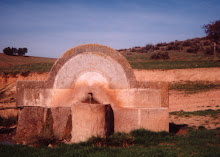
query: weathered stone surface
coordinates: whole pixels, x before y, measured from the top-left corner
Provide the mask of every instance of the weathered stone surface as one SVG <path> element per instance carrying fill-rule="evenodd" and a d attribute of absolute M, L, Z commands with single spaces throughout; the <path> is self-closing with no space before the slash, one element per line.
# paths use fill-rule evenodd
<path fill-rule="evenodd" d="M 53 119 L 53 134 L 55 138 L 61 140 L 65 139 L 70 140 L 71 136 L 72 124 L 72 119 L 71 108 L 57 107 L 59 108 L 51 108 L 52 115 Z"/>
<path fill-rule="evenodd" d="M 17 126 L 16 135 L 15 140 L 19 143 L 27 143 L 31 142 L 36 139 L 35 138 L 41 134 L 41 131 L 43 127 L 44 121 L 44 119 L 45 109 L 41 107 L 24 107 L 19 113 L 18 125 Z"/>
<path fill-rule="evenodd" d="M 125 132 L 127 133 L 135 129 L 138 129 L 139 127 L 139 109 L 135 108 L 117 108 L 113 109 L 114 114 L 115 128 L 114 126 L 115 132 Z"/>
<path fill-rule="evenodd" d="M 44 133 L 59 139 L 71 139 L 72 142 L 84 141 L 92 136 L 107 136 L 117 131 L 124 132 L 128 132 L 134 129 L 143 128 L 155 131 L 160 131 L 164 130 L 168 131 L 168 109 L 169 105 L 168 94 L 168 87 L 167 83 L 161 82 L 138 82 L 135 77 L 132 68 L 124 57 L 116 51 L 108 47 L 95 44 L 88 44 L 75 47 L 69 50 L 60 57 L 54 65 L 50 73 L 48 80 L 44 81 L 17 81 L 17 106 L 22 107 L 44 107 L 46 110 L 42 116 L 44 124 L 43 130 L 40 133 L 40 124 L 35 124 L 38 128 L 35 134 L 41 133 L 42 136 Z M 19 121 L 18 135 L 23 132 L 20 128 L 25 128 L 27 134 L 31 134 L 26 127 L 27 120 L 22 121 L 23 117 L 29 112 L 23 112 Z M 29 119 L 37 119 L 35 115 L 28 115 Z"/>
<path fill-rule="evenodd" d="M 79 104 L 76 104 L 72 106 L 72 124 L 73 122 L 72 131 L 72 142 L 76 142 L 85 141 L 89 138 L 93 136 L 99 136 L 104 137 L 105 135 L 105 107 L 104 105 L 96 104 L 90 104 L 83 103 Z"/>
<path fill-rule="evenodd" d="M 168 108 L 153 108 L 155 109 L 150 108 L 148 109 L 141 109 L 140 114 L 140 127 L 143 128 L 147 128 L 148 130 L 155 131 L 169 131 L 169 115 Z"/>

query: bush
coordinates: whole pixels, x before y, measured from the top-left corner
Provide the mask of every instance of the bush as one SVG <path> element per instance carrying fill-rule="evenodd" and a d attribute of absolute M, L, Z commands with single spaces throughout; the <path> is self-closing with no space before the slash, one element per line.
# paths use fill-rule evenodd
<path fill-rule="evenodd" d="M 196 50 L 192 48 L 188 48 L 187 51 L 189 53 L 196 53 L 198 51 L 194 51 Z"/>
<path fill-rule="evenodd" d="M 213 55 L 213 48 L 206 48 L 205 53 L 205 54 L 212 55 Z"/>
<path fill-rule="evenodd" d="M 159 50 L 161 48 L 159 46 L 155 46 L 155 50 Z"/>
<path fill-rule="evenodd" d="M 210 42 L 208 41 L 206 41 L 202 44 L 205 46 L 209 46 L 210 44 Z"/>
<path fill-rule="evenodd" d="M 142 49 L 141 47 L 138 51 L 138 52 L 143 53 L 147 53 L 148 52 L 148 48 L 147 50 L 144 46 Z"/>
<path fill-rule="evenodd" d="M 24 71 L 26 72 L 22 72 L 21 75 L 22 76 L 27 77 L 30 73 L 30 71 Z"/>
<path fill-rule="evenodd" d="M 192 45 L 190 41 L 184 41 L 183 44 L 183 46 L 191 46 Z"/>
<path fill-rule="evenodd" d="M 169 57 L 168 52 L 161 53 L 159 52 L 155 54 L 154 54 L 149 58 L 152 59 L 169 59 Z"/>
<path fill-rule="evenodd" d="M 143 48 L 146 49 L 147 51 L 151 50 L 154 50 L 155 49 L 154 45 L 150 44 L 148 44 Z"/>
<path fill-rule="evenodd" d="M 173 50 L 174 48 L 174 46 L 170 45 L 168 47 L 167 45 L 167 50 Z"/>
<path fill-rule="evenodd" d="M 20 72 L 17 71 L 15 71 L 11 73 L 10 72 L 10 76 L 16 78 L 17 78 L 17 74 Z"/>
<path fill-rule="evenodd" d="M 119 132 L 117 133 L 116 133 L 110 136 L 105 138 L 99 137 L 94 137 L 94 136 L 90 138 L 88 142 L 96 146 L 109 146 L 113 147 L 111 146 L 120 147 L 125 147 L 133 144 L 134 142 L 134 137 L 129 134 L 125 133 L 121 133 Z"/>
<path fill-rule="evenodd" d="M 158 47 L 162 46 L 166 46 L 167 45 L 166 41 L 165 43 L 159 43 L 155 46 L 160 46 Z"/>
<path fill-rule="evenodd" d="M 220 53 L 220 47 L 216 46 L 216 53 Z"/>
<path fill-rule="evenodd" d="M 11 116 L 7 118 L 1 117 L 0 115 L 0 126 L 7 126 L 5 127 L 11 126 L 17 124 L 18 117 L 16 116 Z"/>

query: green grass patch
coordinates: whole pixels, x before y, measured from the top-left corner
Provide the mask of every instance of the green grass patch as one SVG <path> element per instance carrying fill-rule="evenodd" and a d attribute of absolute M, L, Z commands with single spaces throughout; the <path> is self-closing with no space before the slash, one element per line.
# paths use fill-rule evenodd
<path fill-rule="evenodd" d="M 216 110 L 208 109 L 206 110 L 202 110 L 190 112 L 180 111 L 171 112 L 168 114 L 173 115 L 184 117 L 197 116 L 210 116 L 216 118 L 220 116 L 220 109 Z"/>
<path fill-rule="evenodd" d="M 176 69 L 195 68 L 201 68 L 216 67 L 220 67 L 220 62 L 214 62 L 210 60 L 194 61 L 168 61 L 164 60 L 154 61 L 143 60 L 138 58 L 131 58 L 133 59 L 128 59 L 128 61 L 133 69 Z M 29 71 L 32 72 L 39 72 L 37 73 L 49 72 L 51 69 L 53 65 L 53 63 L 49 62 L 47 63 L 35 63 L 19 65 L 15 66 L 5 67 L 0 67 L 0 73 L 3 72 L 7 74 L 15 74 Z"/>
<path fill-rule="evenodd" d="M 219 146 L 220 142 L 219 138 L 220 130 L 211 130 L 201 129 L 199 130 L 191 129 L 188 134 L 184 136 L 176 135 L 165 132 L 152 132 L 142 129 L 138 130 L 135 130 L 128 134 L 122 133 L 118 133 L 108 138 L 109 145 L 103 145 L 97 144 L 97 138 L 92 138 L 87 142 L 80 143 L 76 144 L 60 144 L 53 148 L 44 147 L 36 148 L 23 145 L 0 145 L 0 152 L 1 156 L 20 156 L 24 157 L 28 156 L 36 157 L 40 156 L 49 157 L 58 157 L 81 156 L 85 157 L 90 156 L 98 157 L 105 156 L 109 157 L 116 156 L 124 157 L 145 156 L 149 156 L 162 157 L 166 156 L 170 157 L 181 156 L 187 157 L 192 156 L 220 156 L 220 151 Z M 127 145 L 125 148 L 121 143 L 123 141 L 127 141 L 127 140 L 133 143 L 132 145 Z M 99 138 L 98 142 L 99 141 L 107 143 L 105 138 Z"/>
<path fill-rule="evenodd" d="M 131 65 L 133 69 L 176 69 L 195 68 L 201 68 L 216 67 L 220 67 L 220 62 L 215 62 L 213 61 L 213 57 L 208 55 L 209 56 L 202 54 L 198 54 L 174 51 L 167 52 L 169 53 L 170 59 L 166 60 L 161 59 L 159 60 L 151 60 L 150 57 L 151 56 L 157 52 L 141 53 L 130 52 L 128 53 L 122 53 L 122 54 L 128 61 Z"/>
<path fill-rule="evenodd" d="M 184 91 L 187 93 L 192 94 L 194 93 L 207 91 L 213 89 L 220 89 L 220 83 L 204 82 L 200 82 L 196 81 L 196 82 L 187 81 L 185 82 L 181 82 L 183 83 L 177 82 L 179 83 L 173 83 L 169 84 L 169 90 L 173 90 Z"/>
<path fill-rule="evenodd" d="M 166 69 L 178 69 L 195 68 L 201 68 L 216 67 L 220 67 L 220 62 L 214 62 L 210 60 L 196 61 L 163 61 L 159 60 L 161 61 L 129 61 L 133 69 Z"/>
<path fill-rule="evenodd" d="M 111 146 L 118 147 L 125 147 L 131 145 L 135 144 L 134 143 L 134 138 L 131 134 L 123 133 L 117 132 L 119 133 L 116 133 L 110 136 L 105 138 L 97 137 L 91 137 L 88 142 L 94 145 L 99 146 L 109 146 L 113 147 Z"/>
<path fill-rule="evenodd" d="M 23 71 L 23 73 L 28 71 L 33 72 L 43 73 L 44 72 L 49 72 L 51 69 L 53 65 L 53 63 L 34 63 L 30 64 L 27 64 L 14 66 L 6 67 L 0 67 L 0 73 L 3 72 L 6 74 L 18 73 L 22 73 Z"/>
<path fill-rule="evenodd" d="M 97 139 L 93 138 L 86 142 L 75 144 L 61 144 L 53 148 L 44 147 L 36 148 L 31 147 L 22 145 L 0 145 L 0 152 L 1 156 L 20 156 L 24 157 L 28 156 L 35 157 L 41 156 L 48 157 L 58 157 L 81 156 L 85 157 L 90 156 L 99 157 L 108 156 L 106 157 L 118 156 L 122 157 L 147 156 L 162 157 L 166 156 L 171 157 L 182 156 L 186 157 L 195 156 L 211 156 L 216 157 L 220 155 L 220 151 L 219 147 L 220 141 L 219 139 L 220 135 L 220 130 L 211 130 L 201 129 L 197 130 L 193 129 L 189 129 L 189 132 L 185 136 L 181 135 L 176 135 L 165 132 L 152 132 L 142 129 L 138 130 L 135 130 L 128 134 L 122 133 L 118 133 L 110 143 L 112 144 L 108 146 L 104 145 L 97 145 Z M 123 147 L 122 145 L 118 145 L 122 141 L 126 141 L 132 137 L 133 140 L 132 145 L 127 145 L 127 147 Z M 99 138 L 99 141 L 107 141 L 103 138 Z"/>

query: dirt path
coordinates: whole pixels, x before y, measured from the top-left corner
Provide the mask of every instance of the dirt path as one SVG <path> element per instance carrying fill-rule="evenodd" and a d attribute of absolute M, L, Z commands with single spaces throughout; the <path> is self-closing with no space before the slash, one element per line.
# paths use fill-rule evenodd
<path fill-rule="evenodd" d="M 181 91 L 170 90 L 169 93 L 169 108 L 170 112 L 175 111 L 181 111 L 179 110 L 188 111 L 204 110 L 209 109 L 220 109 L 220 90 L 210 90 L 206 92 L 202 92 L 191 94 L 186 94 L 185 92 Z"/>
<path fill-rule="evenodd" d="M 211 82 L 220 81 L 220 68 L 216 67 L 217 68 L 206 68 L 188 69 L 180 69 L 162 70 L 140 70 L 134 69 L 134 72 L 136 77 L 138 81 L 161 81 L 170 82 L 189 81 L 209 81 Z"/>

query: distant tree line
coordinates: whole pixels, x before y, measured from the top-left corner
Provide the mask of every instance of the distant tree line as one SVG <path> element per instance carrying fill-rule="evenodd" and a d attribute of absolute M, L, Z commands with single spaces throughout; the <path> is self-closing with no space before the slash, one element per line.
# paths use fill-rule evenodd
<path fill-rule="evenodd" d="M 27 53 L 28 49 L 26 48 L 18 48 L 18 49 L 13 47 L 9 48 L 11 47 L 8 47 L 3 49 L 3 53 L 6 55 L 14 55 L 23 56 Z"/>

